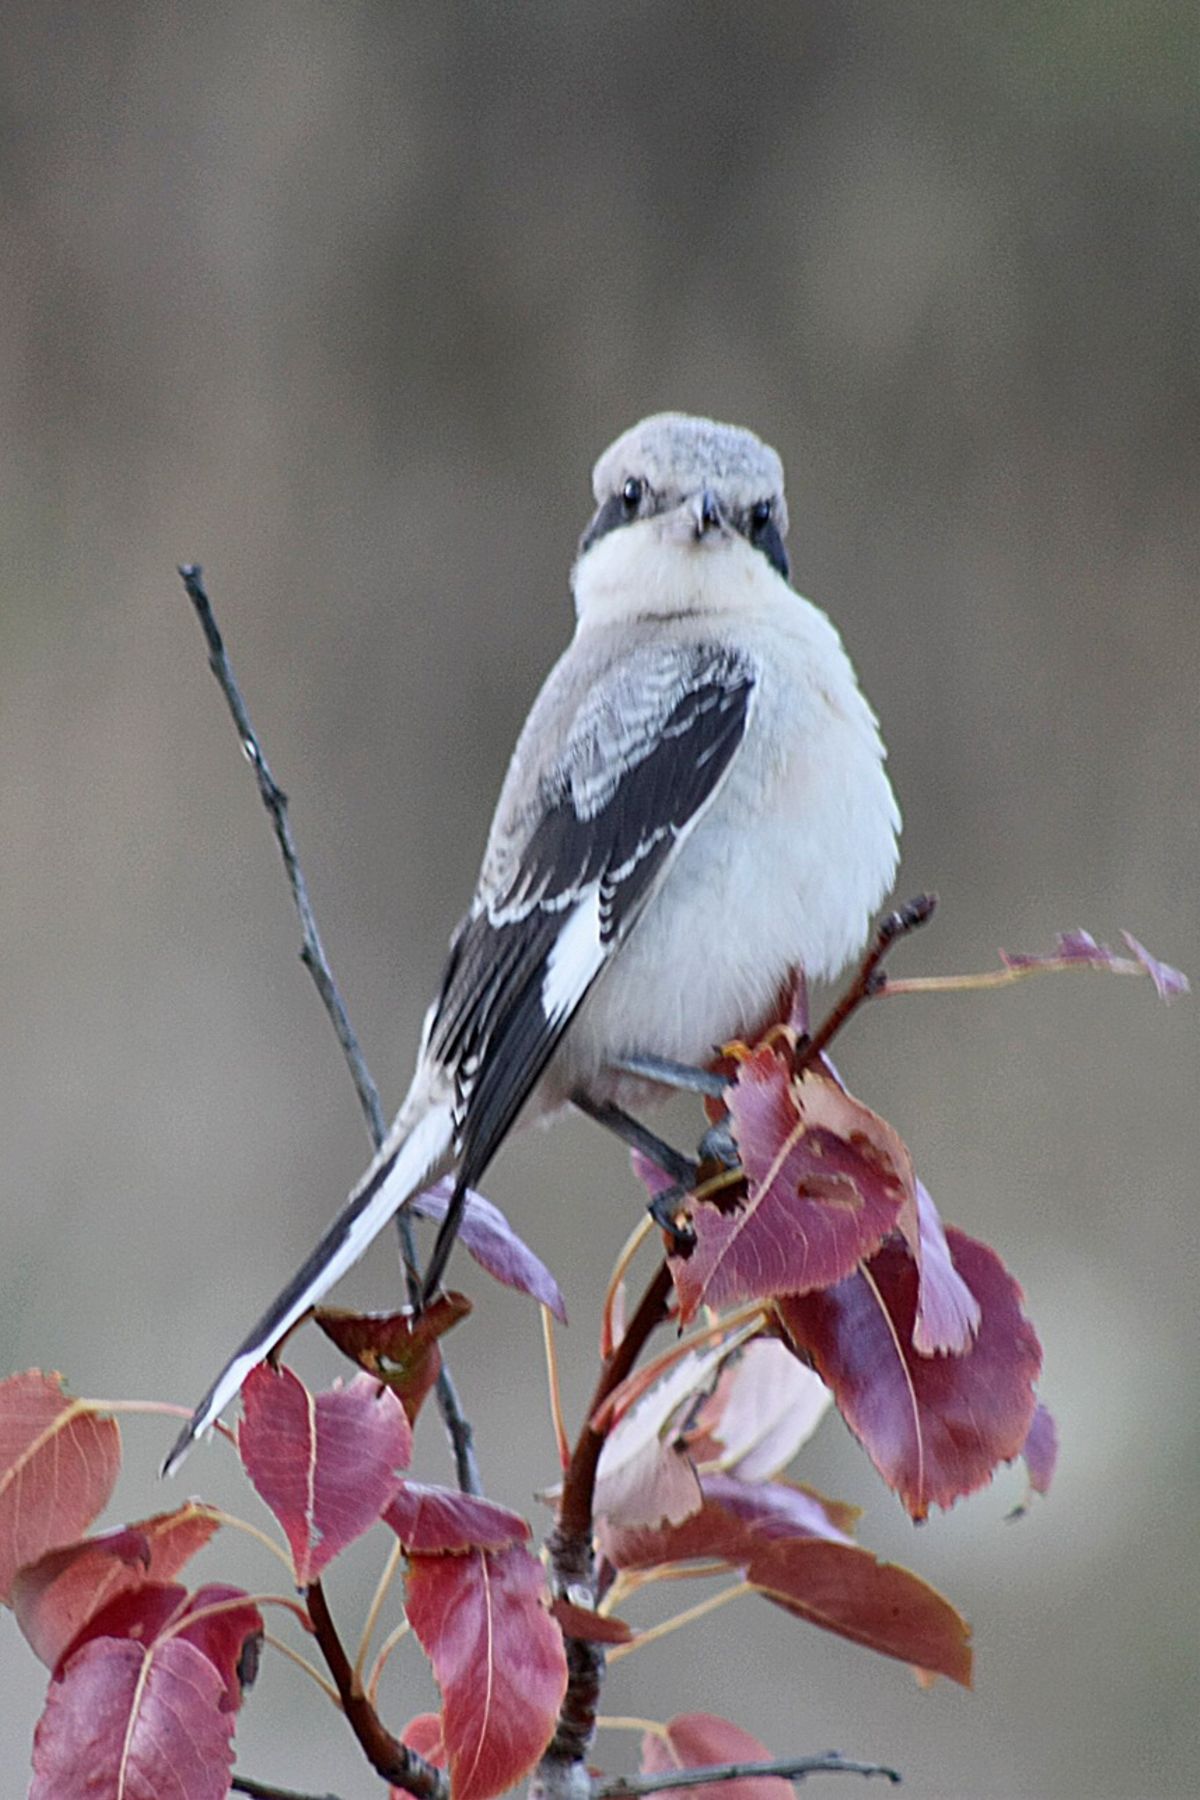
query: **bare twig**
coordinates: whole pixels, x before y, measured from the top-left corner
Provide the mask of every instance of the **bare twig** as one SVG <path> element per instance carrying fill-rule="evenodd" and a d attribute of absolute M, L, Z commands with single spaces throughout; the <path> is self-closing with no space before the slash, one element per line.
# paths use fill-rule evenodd
<path fill-rule="evenodd" d="M 377 1089 L 356 1036 L 324 950 L 289 821 L 287 796 L 275 782 L 237 681 L 205 587 L 200 565 L 187 563 L 178 570 L 204 635 L 209 653 L 209 665 L 225 697 L 248 761 L 254 770 L 260 796 L 272 823 L 302 931 L 301 959 L 311 975 L 345 1056 L 374 1147 L 378 1149 L 386 1133 L 386 1121 Z M 459 1486 L 465 1493 L 482 1494 L 482 1485 L 473 1447 L 473 1435 L 444 1357 L 436 1388 L 437 1404 L 451 1443 Z M 419 1307 L 422 1285 L 420 1267 L 411 1221 L 403 1211 L 396 1216 L 410 1304 Z"/>
<path fill-rule="evenodd" d="M 880 921 L 873 943 L 862 960 L 854 980 L 812 1036 L 797 1045 L 797 1064 L 799 1068 L 814 1067 L 832 1041 L 863 1003 L 884 991 L 886 979 L 881 969 L 882 962 L 896 942 L 927 923 L 935 911 L 937 900 L 934 894 L 922 894 Z"/>
<path fill-rule="evenodd" d="M 591 1422 L 611 1394 L 628 1375 L 651 1334 L 667 1316 L 672 1284 L 665 1262 L 654 1275 L 622 1339 L 605 1362 L 564 1478 L 556 1523 L 547 1543 L 553 1587 L 577 1604 L 595 1604 L 596 1576 L 593 1543 L 593 1499 L 597 1469 L 606 1434 Z M 529 1787 L 534 1800 L 560 1800 L 589 1790 L 585 1759 L 594 1735 L 606 1657 L 602 1644 L 566 1636 L 568 1683 L 553 1737 Z"/>
<path fill-rule="evenodd" d="M 844 1773 L 883 1777 L 893 1784 L 899 1784 L 902 1778 L 897 1771 L 884 1765 L 851 1761 L 836 1751 L 820 1755 L 763 1762 L 737 1762 L 618 1779 L 598 1785 L 594 1790 L 593 1800 L 636 1800 L 655 1793 L 714 1784 L 723 1781 L 774 1777 L 798 1782 L 814 1774 Z"/>
<path fill-rule="evenodd" d="M 234 1774 L 231 1783 L 231 1791 L 253 1797 L 253 1800 L 338 1800 L 337 1796 L 328 1793 L 322 1796 L 308 1795 L 272 1784 L 262 1783 L 245 1776 Z"/>
<path fill-rule="evenodd" d="M 305 1591 L 315 1635 L 336 1686 L 345 1716 L 370 1764 L 382 1778 L 422 1800 L 449 1800 L 449 1785 L 447 1775 L 398 1740 L 385 1728 L 376 1710 L 358 1682 L 333 1621 L 320 1582 L 314 1582 Z"/>

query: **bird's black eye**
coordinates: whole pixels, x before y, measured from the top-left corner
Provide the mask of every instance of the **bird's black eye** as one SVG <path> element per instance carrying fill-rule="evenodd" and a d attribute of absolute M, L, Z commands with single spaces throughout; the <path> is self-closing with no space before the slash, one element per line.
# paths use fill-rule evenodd
<path fill-rule="evenodd" d="M 621 488 L 621 499 L 626 515 L 631 517 L 638 511 L 644 492 L 644 484 L 641 479 L 634 477 L 628 477 Z"/>
<path fill-rule="evenodd" d="M 755 503 L 751 509 L 750 516 L 751 529 L 756 533 L 761 533 L 771 521 L 773 508 L 770 500 L 764 499 Z"/>

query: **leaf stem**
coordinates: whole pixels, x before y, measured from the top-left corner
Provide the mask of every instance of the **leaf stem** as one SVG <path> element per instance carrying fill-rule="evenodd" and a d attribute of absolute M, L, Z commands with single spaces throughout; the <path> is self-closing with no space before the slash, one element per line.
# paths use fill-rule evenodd
<path fill-rule="evenodd" d="M 336 1689 L 315 1666 L 282 1639 L 269 1632 L 264 1630 L 263 1641 L 298 1667 L 318 1685 L 336 1707 L 341 1711 L 341 1702 Z"/>
<path fill-rule="evenodd" d="M 392 1544 L 379 1579 L 366 1617 L 354 1666 L 354 1681 L 361 1686 L 363 1670 L 373 1633 L 384 1601 L 394 1578 L 403 1553 L 399 1540 L 395 1539 Z"/>
<path fill-rule="evenodd" d="M 742 1595 L 756 1591 L 749 1583 L 742 1581 L 708 1596 L 693 1606 L 641 1632 L 629 1642 L 612 1647 L 607 1655 L 611 1664 L 686 1625 L 692 1623 Z"/>
<path fill-rule="evenodd" d="M 543 1304 L 540 1308 L 543 1342 L 547 1373 L 549 1402 L 560 1466 L 564 1470 L 568 1467 L 570 1459 L 570 1447 L 563 1414 L 556 1343 L 554 1333 L 554 1320 L 550 1309 Z"/>

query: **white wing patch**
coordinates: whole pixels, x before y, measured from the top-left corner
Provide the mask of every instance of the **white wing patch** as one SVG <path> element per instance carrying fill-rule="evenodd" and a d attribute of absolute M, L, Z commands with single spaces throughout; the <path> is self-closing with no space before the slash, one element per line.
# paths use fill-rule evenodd
<path fill-rule="evenodd" d="M 542 1008 L 547 1020 L 553 1025 L 569 1016 L 581 1000 L 606 958 L 607 948 L 602 938 L 600 882 L 592 882 L 578 899 L 559 931 L 547 960 L 541 991 Z"/>

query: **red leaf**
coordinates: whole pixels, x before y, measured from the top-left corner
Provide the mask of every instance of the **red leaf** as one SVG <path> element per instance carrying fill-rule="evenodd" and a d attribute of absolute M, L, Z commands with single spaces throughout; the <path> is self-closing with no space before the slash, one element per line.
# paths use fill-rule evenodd
<path fill-rule="evenodd" d="M 406 1616 L 431 1661 L 443 1700 L 442 1719 L 454 1800 L 488 1800 L 513 1785 L 537 1762 L 553 1732 L 568 1675 L 562 1635 L 546 1609 L 546 1586 L 541 1564 L 521 1545 L 499 1552 L 478 1551 L 456 1556 L 412 1556 L 409 1561 Z"/>
<path fill-rule="evenodd" d="M 478 1549 L 500 1551 L 524 1542 L 532 1534 L 529 1525 L 518 1515 L 490 1501 L 448 1489 L 403 1481 L 382 1518 L 396 1533 L 406 1553 L 432 1555 L 462 1553 Z"/>
<path fill-rule="evenodd" d="M 252 1370 L 243 1387 L 243 1414 L 238 1433 L 239 1448 L 249 1479 L 282 1526 L 291 1548 L 297 1584 L 309 1585 L 341 1550 L 375 1524 L 400 1484 L 399 1470 L 407 1465 L 411 1452 L 411 1428 L 398 1399 L 367 1374 L 314 1397 L 290 1370 L 273 1371 L 265 1362 Z"/>
<path fill-rule="evenodd" d="M 782 1537 L 792 1539 L 813 1537 L 849 1543 L 845 1528 L 853 1519 L 853 1510 L 826 1500 L 811 1491 L 781 1483 L 746 1483 L 732 1476 L 709 1475 L 702 1478 L 703 1503 L 699 1511 L 679 1524 L 650 1527 L 618 1528 L 601 1519 L 596 1536 L 604 1555 L 620 1570 L 634 1570 L 696 1560 L 720 1560 L 732 1568 L 743 1568 L 763 1545 Z"/>
<path fill-rule="evenodd" d="M 35 1736 L 30 1800 L 224 1800 L 229 1791 L 234 1715 L 222 1707 L 223 1681 L 215 1665 L 191 1642 L 171 1637 L 149 1646 L 127 1639 L 95 1638 L 69 1658 L 61 1677 L 53 1681 Z"/>
<path fill-rule="evenodd" d="M 665 1736 L 647 1732 L 642 1741 L 641 1773 L 651 1775 L 736 1762 L 769 1762 L 777 1759 L 759 1740 L 723 1718 L 703 1713 L 678 1716 L 667 1723 Z M 671 1790 L 673 1800 L 729 1800 L 794 1800 L 791 1782 L 779 1777 L 754 1777 Z"/>
<path fill-rule="evenodd" d="M 812 1540 L 778 1541 L 757 1551 L 747 1567 L 747 1578 L 769 1598 L 788 1611 L 849 1640 L 934 1673 L 943 1674 L 965 1686 L 971 1686 L 970 1631 L 964 1620 L 943 1596 L 908 1570 L 878 1561 L 860 1546 Z"/>
<path fill-rule="evenodd" d="M 425 1713 L 414 1717 L 400 1734 L 400 1742 L 443 1770 L 448 1764 L 448 1756 L 442 1734 L 441 1714 Z M 411 1800 L 404 1790 L 393 1787 L 389 1792 L 399 1800 Z"/>
<path fill-rule="evenodd" d="M 320 1307 L 313 1313 L 317 1324 L 344 1354 L 358 1363 L 364 1370 L 385 1382 L 400 1400 L 412 1425 L 441 1371 L 442 1361 L 437 1339 L 472 1312 L 472 1303 L 463 1294 L 439 1294 L 421 1314 L 415 1317 L 410 1309 L 395 1313 L 356 1313 L 335 1308 Z"/>
<path fill-rule="evenodd" d="M 474 1259 L 497 1281 L 526 1294 L 549 1309 L 561 1322 L 566 1323 L 565 1303 L 554 1276 L 512 1229 L 503 1213 L 481 1195 L 469 1190 L 458 1234 Z M 411 1212 L 440 1222 L 446 1215 L 453 1186 L 452 1178 L 445 1178 L 411 1202 Z"/>
<path fill-rule="evenodd" d="M 241 1704 L 244 1690 L 254 1683 L 263 1633 L 263 1622 L 259 1610 L 242 1590 L 221 1584 L 210 1584 L 197 1590 L 175 1621 L 173 1634 L 195 1645 L 217 1669 L 224 1683 L 223 1710 L 236 1710 Z"/>
<path fill-rule="evenodd" d="M 631 1627 L 621 1619 L 578 1606 L 560 1597 L 552 1602 L 549 1609 L 564 1635 L 590 1642 L 620 1644 L 632 1641 L 635 1635 Z"/>
<path fill-rule="evenodd" d="M 776 1309 L 792 1341 L 832 1389 L 840 1410 L 888 1484 L 895 1489 L 914 1518 L 923 1518 L 932 1504 L 945 1507 L 987 1482 L 998 1464 L 1020 1453 L 1034 1413 L 1033 1385 L 1042 1361 L 1037 1337 L 1021 1310 L 1021 1291 L 993 1251 L 951 1227 L 946 1234 L 954 1265 L 980 1303 L 983 1317 L 975 1344 L 961 1356 L 921 1356 L 913 1345 L 918 1280 L 916 1266 L 900 1244 L 888 1243 L 857 1274 L 827 1291 L 780 1299 Z"/>
<path fill-rule="evenodd" d="M 844 1279 L 895 1228 L 905 1207 L 916 1216 L 911 1161 L 898 1135 L 885 1122 L 827 1078 L 811 1073 L 795 1081 L 784 1058 L 767 1046 L 743 1064 L 728 1095 L 732 1122 L 749 1185 L 726 1203 L 695 1202 L 690 1218 L 697 1242 L 689 1255 L 672 1258 L 671 1266 L 685 1324 L 702 1302 L 718 1308 L 737 1302 L 823 1288 Z"/>
<path fill-rule="evenodd" d="M 8 1603 L 14 1572 L 52 1548 L 77 1540 L 110 1499 L 120 1465 L 120 1437 L 116 1421 L 99 1415 L 87 1401 L 69 1399 L 63 1392 L 61 1377 L 32 1370 L 0 1382 L 0 1603 Z"/>
<path fill-rule="evenodd" d="M 92 1616 L 119 1594 L 150 1581 L 168 1581 L 215 1532 L 219 1523 L 209 1510 L 192 1501 L 174 1511 L 52 1551 L 18 1571 L 13 1583 L 12 1601 L 17 1621 L 35 1652 L 49 1667 L 54 1667 Z"/>

